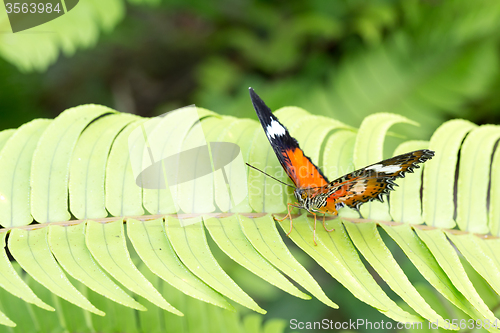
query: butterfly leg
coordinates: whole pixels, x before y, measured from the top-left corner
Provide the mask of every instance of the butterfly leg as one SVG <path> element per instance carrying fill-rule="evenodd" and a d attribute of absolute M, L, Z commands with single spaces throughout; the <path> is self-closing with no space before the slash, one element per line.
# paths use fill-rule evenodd
<path fill-rule="evenodd" d="M 314 216 L 314 221 L 313 236 L 313 241 L 315 245 L 317 245 L 316 240 L 315 242 L 316 230 L 317 215 L 313 212 L 310 213 Z"/>
<path fill-rule="evenodd" d="M 327 228 L 325 222 L 326 222 L 325 220 L 326 214 L 323 214 L 323 225 L 324 229 L 328 232 L 331 232 L 335 230 L 334 228 L 330 229 Z"/>
<path fill-rule="evenodd" d="M 353 207 L 356 212 L 357 210 L 358 215 L 359 213 L 359 218 L 362 219 L 364 218 L 360 211 L 360 207 L 358 206 L 354 207 Z"/>
<path fill-rule="evenodd" d="M 275 219 L 276 221 L 281 222 L 287 218 L 291 219 L 290 220 L 290 229 L 288 233 L 287 234 L 288 237 L 292 231 L 293 227 L 293 221 L 291 216 L 290 207 L 291 206 L 295 207 L 300 208 L 300 207 L 294 204 L 288 203 L 287 206 L 288 213 L 284 218 L 280 219 Z"/>

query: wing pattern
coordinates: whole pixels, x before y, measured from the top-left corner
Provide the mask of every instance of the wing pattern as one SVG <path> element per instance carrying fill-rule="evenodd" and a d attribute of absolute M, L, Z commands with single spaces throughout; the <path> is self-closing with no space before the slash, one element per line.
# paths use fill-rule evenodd
<path fill-rule="evenodd" d="M 300 148 L 296 139 L 291 136 L 285 126 L 280 123 L 276 116 L 272 113 L 270 109 L 254 91 L 250 87 L 250 94 L 253 105 L 267 137 L 280 163 L 297 188 L 319 187 L 326 186 L 329 182 L 318 167 L 306 156 Z"/>
<path fill-rule="evenodd" d="M 413 169 L 421 167 L 417 163 L 422 163 L 430 159 L 434 156 L 434 152 L 430 150 L 425 149 L 396 156 L 355 171 L 339 178 L 324 187 L 324 191 L 328 197 L 325 212 L 333 211 L 333 209 L 345 206 L 358 209 L 361 204 L 376 199 L 383 201 L 382 195 L 387 194 L 394 189 L 393 186 L 398 186 L 393 181 L 398 178 L 404 178 L 406 172 L 413 173 Z"/>
<path fill-rule="evenodd" d="M 295 184 L 296 188 L 294 193 L 298 201 L 298 207 L 306 210 L 336 215 L 338 209 L 346 206 L 357 209 L 362 204 L 376 199 L 383 201 L 382 196 L 393 189 L 395 179 L 404 177 L 406 172 L 412 173 L 414 168 L 419 168 L 419 164 L 431 159 L 434 155 L 433 151 L 425 149 L 396 156 L 368 166 L 345 175 L 331 182 L 325 177 L 321 171 L 304 153 L 300 148 L 298 142 L 294 139 L 257 94 L 250 87 L 250 94 L 252 102 L 265 133 L 280 163 L 287 174 Z"/>

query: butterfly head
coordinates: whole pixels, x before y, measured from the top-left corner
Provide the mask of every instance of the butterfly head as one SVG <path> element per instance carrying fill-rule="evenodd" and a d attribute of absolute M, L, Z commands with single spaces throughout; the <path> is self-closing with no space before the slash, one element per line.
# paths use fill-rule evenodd
<path fill-rule="evenodd" d="M 308 197 L 307 193 L 304 189 L 300 188 L 295 188 L 294 193 L 294 195 L 296 199 L 299 206 L 305 208 L 307 201 Z"/>
<path fill-rule="evenodd" d="M 296 198 L 299 203 L 304 201 L 306 200 L 308 196 L 306 191 L 304 189 L 300 188 L 296 188 L 294 192 L 294 194 Z"/>
<path fill-rule="evenodd" d="M 324 200 L 326 204 L 326 197 L 322 196 L 318 191 L 319 188 L 295 188 L 294 194 L 300 207 L 309 211 L 316 211 L 324 204 L 323 202 Z"/>

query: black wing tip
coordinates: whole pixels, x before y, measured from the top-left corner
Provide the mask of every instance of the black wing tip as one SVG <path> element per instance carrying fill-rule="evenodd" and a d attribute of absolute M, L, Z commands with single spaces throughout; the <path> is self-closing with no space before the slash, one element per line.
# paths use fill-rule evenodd
<path fill-rule="evenodd" d="M 255 97 L 259 98 L 259 96 L 257 95 L 252 87 L 249 87 L 249 92 L 252 99 L 252 101 Z"/>
<path fill-rule="evenodd" d="M 421 159 L 424 158 L 425 158 L 425 161 L 429 159 L 433 159 L 431 158 L 435 156 L 435 151 L 427 149 L 422 149 L 424 150 L 420 150 L 422 151 L 422 155 Z"/>
<path fill-rule="evenodd" d="M 422 154 L 418 159 L 418 160 L 413 163 L 412 166 L 413 167 L 417 168 L 421 167 L 417 164 L 419 163 L 423 163 L 431 159 L 435 156 L 435 151 L 433 151 L 428 149 L 424 149 L 420 151 Z"/>
<path fill-rule="evenodd" d="M 254 106 L 255 107 L 260 106 L 258 107 L 262 107 L 262 106 L 268 109 L 269 109 L 262 99 L 260 97 L 254 90 L 252 87 L 249 87 L 249 91 L 252 102 Z"/>
<path fill-rule="evenodd" d="M 267 124 L 270 121 L 267 119 L 269 116 L 274 119 L 275 118 L 273 115 L 271 110 L 260 97 L 253 89 L 252 87 L 249 87 L 249 91 L 251 100 L 254 108 L 260 120 Z"/>
<path fill-rule="evenodd" d="M 407 153 L 408 154 L 413 154 L 421 152 L 422 155 L 418 158 L 418 160 L 412 163 L 408 170 L 404 171 L 399 174 L 385 179 L 386 186 L 381 192 L 365 201 L 358 201 L 348 206 L 358 211 L 359 212 L 360 206 L 367 202 L 371 202 L 375 200 L 382 202 L 384 202 L 384 196 L 389 197 L 390 193 L 396 190 L 393 186 L 400 186 L 393 181 L 399 178 L 405 178 L 405 172 L 414 173 L 413 168 L 419 168 L 418 163 L 423 163 L 431 159 L 436 154 L 433 150 L 425 149 L 416 151 Z"/>
<path fill-rule="evenodd" d="M 249 87 L 249 91 L 252 103 L 261 124 L 268 138 L 271 143 L 274 150 L 278 149 L 278 145 L 281 148 L 299 148 L 297 141 L 292 137 L 290 135 L 287 129 L 278 119 L 272 112 L 272 111 L 265 103 L 255 92 L 253 88 Z M 274 121 L 282 128 L 283 132 L 276 135 L 270 135 L 268 132 L 268 128 Z"/>
<path fill-rule="evenodd" d="M 420 152 L 423 154 L 407 168 L 407 170 L 402 172 L 394 177 L 394 179 L 401 178 L 405 178 L 405 173 L 414 173 L 414 168 L 420 168 L 420 167 L 419 163 L 423 163 L 433 158 L 436 152 L 428 149 L 422 149 L 424 150 L 419 150 L 412 153 L 416 153 Z M 394 185 L 398 186 L 398 185 L 394 183 Z M 393 190 L 395 189 L 390 189 Z"/>

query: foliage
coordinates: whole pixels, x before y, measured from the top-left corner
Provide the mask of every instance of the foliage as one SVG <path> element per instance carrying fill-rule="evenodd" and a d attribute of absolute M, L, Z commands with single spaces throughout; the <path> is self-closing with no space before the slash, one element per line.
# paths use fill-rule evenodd
<path fill-rule="evenodd" d="M 144 265 L 139 263 L 138 267 L 141 272 L 150 279 L 155 288 L 170 296 L 170 301 L 175 306 L 190 315 L 180 317 L 165 311 L 156 311 L 156 307 L 142 298 L 138 298 L 138 303 L 144 311 L 137 312 L 133 309 L 124 306 L 89 290 L 85 285 L 70 277 L 71 283 L 97 306 L 106 310 L 106 317 L 92 314 L 62 299 L 55 297 L 44 287 L 27 275 L 23 277 L 28 286 L 45 301 L 54 305 L 56 311 L 49 312 L 25 302 L 19 298 L 13 296 L 2 289 L 0 293 L 2 302 L 2 311 L 6 312 L 18 325 L 13 329 L 5 326 L 0 327 L 1 332 L 33 331 L 44 332 L 141 332 L 198 332 L 205 329 L 209 332 L 253 332 L 278 333 L 284 331 L 285 323 L 282 319 L 270 319 L 262 323 L 262 317 L 254 314 L 248 314 L 241 316 L 236 312 L 228 311 L 212 306 L 189 297 L 154 276 Z M 23 271 L 15 262 L 14 267 L 17 272 Z"/>
<path fill-rule="evenodd" d="M 286 179 L 258 123 L 219 115 L 200 108 L 201 122 L 187 121 L 190 108 L 168 114 L 153 125 L 140 118 L 95 105 L 86 105 L 67 110 L 54 120 L 35 120 L 18 129 L 0 132 L 2 148 L 0 152 L 2 207 L 3 240 L 9 232 L 6 248 L 27 274 L 53 294 L 93 314 L 80 324 L 87 331 L 108 311 L 91 303 L 94 292 L 131 309 L 122 311 L 145 311 L 145 306 L 130 296 L 130 291 L 174 316 L 190 316 L 190 307 L 183 312 L 171 303 L 177 299 L 170 293 L 159 293 L 159 278 L 186 295 L 210 304 L 204 311 L 217 311 L 219 317 L 228 316 L 213 306 L 229 310 L 240 305 L 261 314 L 267 313 L 224 270 L 213 252 L 218 248 L 235 262 L 274 286 L 300 299 L 315 298 L 330 308 L 338 309 L 342 300 L 328 296 L 283 240 L 270 213 L 283 212 L 291 199 L 285 188 L 254 170 L 246 171 L 230 164 L 224 168 L 233 191 L 241 192 L 247 186 L 249 195 L 227 211 L 217 172 L 166 189 L 137 187 L 128 147 L 143 151 L 132 131 L 143 126 L 154 133 L 156 125 L 167 139 L 168 147 L 181 143 L 187 150 L 195 137 L 197 128 L 202 128 L 207 141 L 227 141 L 239 144 L 243 159 L 256 166 L 267 166 L 266 171 L 278 178 Z M 499 301 L 490 294 L 500 292 L 498 259 L 499 243 L 498 210 L 488 208 L 487 194 L 496 199 L 500 190 L 496 177 L 490 182 L 489 172 L 476 173 L 469 170 L 498 170 L 500 159 L 494 144 L 500 137 L 499 126 L 478 126 L 463 120 L 452 120 L 441 125 L 429 141 L 405 141 L 397 148 L 396 152 L 425 148 L 435 149 L 436 157 L 413 175 L 397 181 L 400 188 L 390 196 L 390 203 L 371 202 L 362 206 L 362 220 L 347 209 L 341 210 L 341 218 L 325 221 L 330 233 L 321 227 L 316 230 L 316 246 L 313 239 L 313 220 L 303 215 L 294 219 L 294 229 L 290 235 L 292 241 L 357 298 L 396 322 L 437 322 L 446 329 L 445 314 L 436 312 L 442 306 L 429 303 L 412 283 L 394 256 L 382 234 L 386 233 L 406 255 L 435 292 L 462 311 L 467 319 L 496 321 L 495 314 L 489 309 Z M 332 178 L 382 159 L 384 137 L 391 126 L 399 122 L 416 123 L 397 114 L 380 113 L 367 117 L 358 131 L 335 120 L 310 114 L 303 109 L 287 107 L 275 112 L 316 163 L 320 163 Z M 20 277 L 4 253 L 0 283 L 6 291 L 45 310 L 80 311 L 40 299 Z M 492 289 L 481 296 L 471 283 L 466 268 L 470 265 Z M 401 300 L 398 304 L 383 289 L 362 261 L 361 255 Z M 211 206 L 231 214 L 224 216 L 212 214 Z M 4 313 L 0 318 L 3 325 L 15 325 Z M 301 291 L 284 277 L 284 273 L 309 293 Z M 182 210 L 178 216 L 165 215 L 175 207 Z M 453 179 L 460 151 L 457 184 Z M 492 239 L 478 237 L 472 233 L 495 235 Z M 284 232 L 288 230 L 288 220 L 279 223 Z M 148 142 L 155 152 L 155 142 L 149 134 Z M 467 262 L 463 264 L 453 245 L 458 249 Z M 248 184 L 235 182 L 248 177 Z M 175 196 L 180 206 L 170 204 Z M 233 315 L 231 325 L 240 325 Z M 79 281 L 76 285 L 64 273 Z M 33 219 L 46 224 L 30 224 Z M 215 244 L 210 245 L 206 231 Z M 452 194 L 456 185 L 457 199 Z M 417 198 L 422 186 L 422 199 Z M 72 215 L 83 220 L 70 220 Z M 56 325 L 68 325 L 60 320 Z"/>
<path fill-rule="evenodd" d="M 330 178 L 352 170 L 356 164 L 352 158 L 357 135 L 355 131 L 372 113 L 391 112 L 418 122 L 420 127 L 400 122 L 391 127 L 377 158 L 428 146 L 432 134 L 431 145 L 448 152 L 449 163 L 438 170 L 428 170 L 434 177 L 424 179 L 424 189 L 438 183 L 444 194 L 433 199 L 437 207 L 429 207 L 415 196 L 421 183 L 407 183 L 391 196 L 390 210 L 376 208 L 380 215 L 415 224 L 429 221 L 431 211 L 439 215 L 431 221 L 451 229 L 456 221 L 461 229 L 469 227 L 498 234 L 498 227 L 484 222 L 497 219 L 496 194 L 483 191 L 486 181 L 498 184 L 497 167 L 488 172 L 488 156 L 496 130 L 488 127 L 475 134 L 460 154 L 448 150 L 447 136 L 456 131 L 455 145 L 460 147 L 460 135 L 472 129 L 472 124 L 460 121 L 445 123 L 450 132 L 435 130 L 447 120 L 459 117 L 477 124 L 499 123 L 498 32 L 500 5 L 495 1 L 359 1 L 237 1 L 128 1 L 114 0 L 109 2 L 81 1 L 73 12 L 45 25 L 15 36 L 9 33 L 4 10 L 0 10 L 0 121 L 2 128 L 15 128 L 27 123 L 15 132 L 16 140 L 33 149 L 49 120 L 30 121 L 34 118 L 54 118 L 64 109 L 88 103 L 98 103 L 143 116 L 154 116 L 181 106 L 195 103 L 224 115 L 256 118 L 247 94 L 247 87 L 252 85 L 273 109 L 288 105 L 296 105 L 316 114 L 343 121 L 342 126 L 333 120 L 301 118 L 299 109 L 288 109 L 293 115 L 288 123 L 309 155 L 315 155 Z M 314 298 L 307 303 L 247 273 L 243 266 L 236 264 L 208 237 L 210 248 L 219 264 L 267 313 L 266 318 L 296 318 L 309 321 L 327 318 L 337 321 L 361 317 L 377 321 L 386 318 L 373 307 L 351 296 L 351 291 L 335 280 L 311 259 L 321 257 L 312 250 L 305 254 L 284 237 L 285 246 L 341 308 L 335 311 Z M 404 244 L 392 239 L 396 232 L 379 225 L 377 232 L 416 290 L 442 318 L 470 318 L 462 311 L 443 300 L 416 267 L 418 260 Z M 102 189 L 92 188 L 100 195 L 82 195 L 82 183 L 68 179 L 73 203 L 65 201 L 64 192 L 56 201 L 62 217 L 85 219 L 85 208 L 102 200 Z M 123 205 L 119 199 L 120 187 L 110 186 L 107 207 L 116 216 L 147 214 L 156 202 L 150 192 L 143 207 L 134 192 Z M 469 263 L 460 255 L 461 264 L 484 302 L 496 313 L 497 295 Z M 117 115 L 93 129 L 95 134 L 113 124 L 99 146 L 99 153 L 109 148 L 117 131 L 138 118 Z M 262 201 L 272 213 L 283 209 L 286 197 L 251 197 L 244 203 L 245 211 L 262 211 Z M 6 163 L 10 154 L 19 153 L 20 146 L 13 145 L 3 153 L 0 186 L 7 186 L 14 166 Z M 252 120 L 234 122 L 234 130 L 250 138 L 259 127 Z M 69 305 L 29 279 L 29 284 L 42 299 Z M 367 268 L 390 300 L 398 298 L 373 269 Z M 462 164 L 456 174 L 450 171 L 455 160 L 461 164 L 464 151 L 480 153 Z M 472 246 L 467 239 L 446 234 L 460 251 Z M 31 217 L 30 204 L 21 199 L 24 215 L 13 220 L 27 222 Z M 248 176 L 265 189 L 273 185 L 251 172 Z M 82 166 L 65 159 L 71 173 L 83 172 Z M 14 132 L 5 130 L 0 136 L 3 145 Z M 110 316 L 107 306 L 100 308 L 89 290 L 89 300 Z M 0 210 L 2 221 L 12 220 L 7 210 Z M 395 302 L 403 311 L 409 311 L 406 300 Z M 263 151 L 251 151 L 252 158 L 262 158 Z M 226 125 L 218 125 L 221 130 L 235 119 L 223 117 Z M 479 149 L 481 140 L 488 140 L 488 149 Z M 108 157 L 120 163 L 120 152 Z M 18 160 L 27 166 L 29 153 Z M 50 128 L 63 128 L 72 122 L 67 118 L 66 123 Z M 490 210 L 482 210 L 484 200 L 488 200 Z M 269 168 L 279 170 L 277 163 L 271 161 Z M 358 242 L 352 245 L 360 251 L 364 244 Z M 243 140 L 240 145 L 250 147 L 250 141 Z M 342 162 L 339 166 L 328 162 L 336 159 Z M 267 141 L 261 138 L 261 147 L 268 147 Z M 132 244 L 124 236 L 133 257 Z M 7 312 L 19 325 L 21 320 Z M 81 291 L 86 288 L 71 280 Z M 27 313 L 37 308 L 28 305 Z M 68 143 L 78 139 L 70 135 Z M 47 175 L 39 170 L 41 180 Z M 107 212 L 101 204 L 99 212 Z M 356 217 L 344 212 L 346 218 Z M 369 246 L 380 246 L 378 241 Z M 50 34 L 37 33 L 50 30 Z"/>
<path fill-rule="evenodd" d="M 80 3 L 78 11 L 70 11 L 57 19 L 30 29 L 28 33 L 9 34 L 5 33 L 1 35 L 0 44 L 0 53 L 2 57 L 15 64 L 23 71 L 44 70 L 57 59 L 61 51 L 68 55 L 72 55 L 78 47 L 89 47 L 96 43 L 100 30 L 111 30 L 123 16 L 123 3 L 119 0 L 114 0 L 103 3 L 96 1 L 88 1 Z M 5 32 L 10 30 L 7 14 L 3 7 L 0 13 L 0 29 Z"/>

